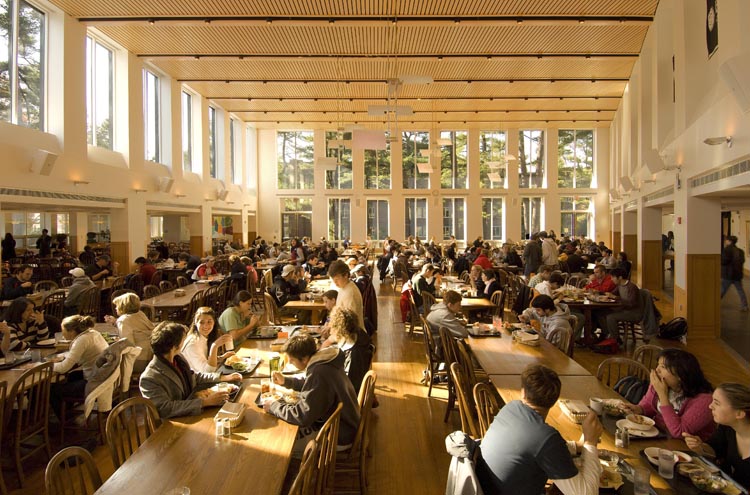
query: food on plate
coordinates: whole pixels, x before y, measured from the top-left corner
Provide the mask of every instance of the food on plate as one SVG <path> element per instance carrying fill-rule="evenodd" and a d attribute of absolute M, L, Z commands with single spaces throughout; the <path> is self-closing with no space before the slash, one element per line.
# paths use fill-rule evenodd
<path fill-rule="evenodd" d="M 686 453 L 685 452 L 677 451 L 673 451 L 676 456 L 677 456 L 678 460 L 677 462 L 682 463 L 689 463 L 692 461 L 692 457 Z"/>
<path fill-rule="evenodd" d="M 622 476 L 618 471 L 611 469 L 606 468 L 602 470 L 600 477 L 599 487 L 607 489 L 612 488 L 616 489 L 623 484 Z"/>
<path fill-rule="evenodd" d="M 714 475 L 703 470 L 702 471 L 692 472 L 689 476 L 694 485 L 700 490 L 710 493 L 720 493 L 724 491 L 728 485 L 728 482 L 720 476 Z"/>
<path fill-rule="evenodd" d="M 222 392 L 231 394 L 238 390 L 240 387 L 232 383 L 223 382 L 217 384 L 208 389 L 212 392 Z"/>
<path fill-rule="evenodd" d="M 251 366 L 247 359 L 235 355 L 228 357 L 224 364 L 230 367 L 236 371 L 241 372 L 247 371 L 247 369 Z"/>
<path fill-rule="evenodd" d="M 605 467 L 610 468 L 616 468 L 618 464 L 619 460 L 619 456 L 615 453 L 610 451 L 604 450 L 599 450 L 598 453 L 600 464 Z"/>
<path fill-rule="evenodd" d="M 654 420 L 645 416 L 636 414 L 628 414 L 625 419 L 630 423 L 632 428 L 642 430 L 648 430 L 655 425 Z"/>
<path fill-rule="evenodd" d="M 623 403 L 620 399 L 606 399 L 602 401 L 603 411 L 607 414 L 613 416 L 624 416 L 625 412 L 622 407 Z"/>
<path fill-rule="evenodd" d="M 243 358 L 240 358 L 242 357 L 236 355 L 232 355 L 226 359 L 225 364 L 226 364 L 230 366 L 235 363 L 239 362 L 243 362 Z"/>
<path fill-rule="evenodd" d="M 295 391 L 284 392 L 276 390 L 277 391 L 266 392 L 261 394 L 261 401 L 264 402 L 268 400 L 280 400 L 286 403 L 291 405 L 295 404 L 300 401 L 299 394 Z"/>
<path fill-rule="evenodd" d="M 702 467 L 694 463 L 679 463 L 676 468 L 679 474 L 683 476 L 690 476 L 690 474 L 705 471 Z"/>

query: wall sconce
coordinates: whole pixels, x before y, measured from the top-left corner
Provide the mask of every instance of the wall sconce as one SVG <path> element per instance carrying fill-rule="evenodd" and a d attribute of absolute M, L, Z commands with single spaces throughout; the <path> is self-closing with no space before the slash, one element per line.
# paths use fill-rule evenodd
<path fill-rule="evenodd" d="M 139 188 L 135 188 L 132 190 L 136 193 L 144 193 L 148 191 L 147 189 Z"/>
<path fill-rule="evenodd" d="M 72 181 L 74 185 L 74 186 L 85 185 L 91 184 L 90 183 L 89 181 L 79 180 L 74 180 Z"/>
<path fill-rule="evenodd" d="M 711 137 L 704 139 L 704 143 L 708 145 L 714 146 L 719 145 L 726 144 L 728 148 L 732 148 L 733 144 L 733 140 L 732 136 L 723 136 L 721 137 Z"/>
<path fill-rule="evenodd" d="M 176 195 L 175 193 L 175 197 L 178 198 L 183 198 L 187 196 L 186 194 L 177 193 Z"/>

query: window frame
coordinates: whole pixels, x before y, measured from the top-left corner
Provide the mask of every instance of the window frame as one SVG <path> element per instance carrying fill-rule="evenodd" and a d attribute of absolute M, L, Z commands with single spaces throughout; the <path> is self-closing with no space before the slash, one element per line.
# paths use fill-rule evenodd
<path fill-rule="evenodd" d="M 479 172 L 480 188 L 485 189 L 508 189 L 508 164 L 506 159 L 508 142 L 508 131 L 498 130 L 482 129 L 479 133 Z M 495 141 L 494 135 L 502 134 L 502 147 L 500 151 L 500 156 L 494 156 L 493 151 L 493 146 L 491 143 L 488 150 L 482 151 L 483 136 L 487 134 L 492 135 L 491 141 Z M 501 171 L 502 181 L 500 182 L 490 180 L 488 176 L 491 170 L 487 164 L 490 162 L 501 162 L 503 165 L 497 170 Z M 494 184 L 500 184 L 496 187 Z"/>
<path fill-rule="evenodd" d="M 371 240 L 376 241 L 381 241 L 390 235 L 390 205 L 388 199 L 376 198 L 371 198 L 366 200 L 366 231 Z M 380 206 L 385 205 L 386 226 L 385 232 L 380 232 L 381 216 Z M 375 204 L 375 225 L 371 226 L 370 205 Z M 385 235 L 378 235 L 382 233 Z"/>
<path fill-rule="evenodd" d="M 180 93 L 181 117 L 181 146 L 182 166 L 184 172 L 194 172 L 193 166 L 194 150 L 194 141 L 193 137 L 194 123 L 193 116 L 194 104 L 193 99 L 195 95 L 187 90 L 183 86 Z M 186 144 L 187 144 L 188 161 L 185 160 Z M 185 102 L 185 96 L 189 99 Z M 187 122 L 185 120 L 187 112 Z"/>
<path fill-rule="evenodd" d="M 315 175 L 314 158 L 315 154 L 314 131 L 310 130 L 278 130 L 276 133 L 275 147 L 276 151 L 276 184 L 277 190 L 311 191 L 315 189 Z M 287 134 L 293 133 L 295 141 L 294 146 L 294 164 L 290 164 L 293 169 L 294 176 L 293 187 L 281 187 L 280 153 L 280 144 L 279 140 L 282 133 Z M 301 149 L 297 142 L 301 134 L 309 135 L 309 141 L 311 150 L 310 157 L 310 161 L 305 161 L 298 158 Z M 310 180 L 309 183 L 305 181 L 306 175 L 309 175 Z M 304 167 L 300 166 L 300 162 Z"/>
<path fill-rule="evenodd" d="M 560 207 L 560 232 L 562 236 L 566 233 L 565 224 L 563 220 L 566 215 L 570 215 L 572 222 L 572 231 L 568 232 L 568 235 L 577 237 L 583 235 L 587 238 L 593 238 L 595 211 L 594 197 L 587 195 L 559 195 Z M 585 233 L 576 232 L 577 219 L 578 215 L 585 215 L 587 228 Z M 588 208 L 584 209 L 577 209 L 578 201 L 583 198 L 589 200 Z M 572 208 L 568 209 L 563 209 L 563 202 L 568 199 L 571 199 Z"/>
<path fill-rule="evenodd" d="M 163 156 L 162 129 L 163 122 L 162 109 L 162 100 L 161 89 L 162 77 L 159 73 L 148 67 L 144 67 L 142 77 L 143 96 L 144 148 L 144 160 L 156 163 L 162 163 Z M 148 86 L 147 81 L 149 74 L 155 79 L 154 92 L 154 110 L 155 114 L 154 131 L 155 134 L 154 139 L 155 153 L 153 157 L 148 157 L 149 127 L 147 124 L 149 118 L 148 113 L 149 95 L 147 90 Z"/>
<path fill-rule="evenodd" d="M 364 189 L 371 190 L 388 190 L 392 189 L 392 159 L 390 138 L 386 136 L 386 150 L 364 150 L 363 168 L 364 172 Z M 367 171 L 368 165 L 368 160 L 374 160 L 373 165 L 375 169 L 375 175 L 368 175 Z M 387 187 L 380 187 L 381 181 L 387 180 Z M 381 168 L 384 169 L 387 167 L 387 173 L 381 173 Z M 373 178 L 375 187 L 371 187 L 370 182 Z M 388 162 L 383 166 L 380 164 Z M 368 158 L 371 153 L 372 157 Z"/>
<path fill-rule="evenodd" d="M 518 185 L 519 189 L 547 189 L 547 171 L 546 154 L 547 150 L 546 145 L 547 133 L 547 129 L 518 129 L 519 144 L 518 153 Z M 538 132 L 540 133 L 537 145 L 538 149 L 538 158 L 536 166 L 542 168 L 541 175 L 538 171 L 522 174 L 523 165 L 529 166 L 534 165 L 534 161 L 525 162 L 525 148 L 522 144 L 525 138 L 524 132 Z M 529 140 L 533 141 L 534 137 L 529 137 Z M 539 177 L 535 180 L 534 181 L 534 177 Z"/>
<path fill-rule="evenodd" d="M 329 147 L 328 140 L 339 140 L 343 141 L 352 139 L 352 132 L 325 131 L 325 143 L 326 157 L 335 157 L 337 160 L 337 165 L 335 169 L 331 170 L 325 170 L 325 190 L 349 190 L 353 189 L 353 152 L 352 147 L 341 146 L 335 147 Z M 342 180 L 346 181 L 345 174 L 349 175 L 348 182 L 343 182 L 349 187 L 342 187 Z"/>
<path fill-rule="evenodd" d="M 482 224 L 483 238 L 487 240 L 500 241 L 505 240 L 506 218 L 505 197 L 501 196 L 481 197 L 482 205 Z M 498 237 L 494 235 L 495 226 L 494 211 L 494 205 L 496 201 L 500 201 L 500 233 Z M 488 219 L 489 223 L 489 231 L 484 227 L 486 227 L 485 223 Z M 490 204 L 489 213 L 486 208 L 486 204 Z"/>
<path fill-rule="evenodd" d="M 208 145 L 209 161 L 209 177 L 216 179 L 218 175 L 218 127 L 217 109 L 213 105 L 208 105 L 207 114 Z"/>
<path fill-rule="evenodd" d="M 421 149 L 430 149 L 430 131 L 414 130 L 416 131 L 406 130 L 401 130 L 402 162 L 402 189 L 407 190 L 423 190 L 430 189 L 431 186 L 430 173 L 420 173 L 418 169 L 418 164 L 422 163 L 426 163 L 430 164 L 432 169 L 431 157 L 425 158 L 419 153 Z M 410 154 L 404 153 L 405 145 L 407 142 L 411 144 L 414 156 L 413 169 L 413 185 L 408 184 L 409 179 L 406 174 L 407 158 Z M 426 147 L 423 142 L 418 143 L 417 138 L 421 135 L 426 135 Z M 426 180 L 426 184 L 423 187 L 419 187 L 421 180 Z M 404 139 L 407 133 L 411 133 L 409 140 Z"/>
<path fill-rule="evenodd" d="M 305 236 L 311 237 L 312 233 L 313 205 L 313 197 L 281 197 L 279 199 L 281 204 L 280 208 L 281 220 L 281 238 L 283 242 L 294 237 L 301 238 Z M 309 222 L 309 231 L 300 231 L 300 218 L 307 218 Z M 294 218 L 294 228 L 289 221 L 289 232 L 287 232 L 287 226 L 285 223 L 285 218 Z M 297 205 L 297 209 L 290 210 L 286 208 L 288 200 Z M 300 209 L 304 202 L 305 207 L 309 204 L 309 209 Z"/>
<path fill-rule="evenodd" d="M 443 239 L 449 239 L 451 235 L 454 235 L 457 241 L 466 241 L 467 217 L 467 201 L 465 197 L 443 197 L 441 200 L 442 224 L 442 231 Z M 456 214 L 457 205 L 457 201 L 461 201 L 462 203 L 463 212 L 461 220 L 462 224 L 461 232 L 461 236 L 457 235 L 458 231 L 458 218 Z M 449 217 L 446 214 L 448 208 L 450 211 L 450 227 L 446 226 L 446 221 Z M 448 201 L 450 205 L 449 209 L 446 205 Z"/>
<path fill-rule="evenodd" d="M 351 238 L 351 221 L 352 201 L 350 197 L 328 197 L 328 224 L 327 235 L 329 242 L 341 241 L 347 238 Z M 337 218 L 332 219 L 334 204 L 336 205 L 336 212 Z M 342 206 L 344 202 L 346 202 L 348 212 L 344 215 L 344 209 Z M 338 236 L 335 234 L 338 230 Z M 343 219 L 346 215 L 346 220 Z"/>
<path fill-rule="evenodd" d="M 533 234 L 544 230 L 545 226 L 545 197 L 541 195 L 525 195 L 520 197 L 521 231 L 521 239 L 528 239 Z M 526 213 L 533 216 L 533 209 L 534 205 L 531 204 L 532 200 L 535 200 L 540 199 L 538 212 L 539 218 L 539 226 L 536 230 L 533 225 L 533 218 L 529 217 L 527 226 L 525 222 L 526 221 L 524 207 L 525 209 L 524 200 L 528 200 L 531 211 Z"/>
<path fill-rule="evenodd" d="M 469 169 L 468 157 L 469 147 L 468 130 L 441 130 L 439 133 L 440 139 L 451 139 L 451 145 L 439 145 L 440 149 L 440 188 L 446 190 L 463 190 L 468 189 Z M 459 156 L 457 142 L 459 133 L 464 135 L 463 157 L 464 167 L 463 173 L 464 179 L 462 185 L 458 183 L 460 179 L 460 167 L 458 158 Z M 446 185 L 443 174 L 445 170 L 449 170 L 449 185 Z"/>
<path fill-rule="evenodd" d="M 86 66 L 86 75 L 88 84 L 87 89 L 91 88 L 91 94 L 86 94 L 86 116 L 87 126 L 91 124 L 91 130 L 92 142 L 88 141 L 89 132 L 87 127 L 87 141 L 88 145 L 111 150 L 115 149 L 115 129 L 116 123 L 115 110 L 116 106 L 115 103 L 116 59 L 117 49 L 89 31 L 86 35 L 86 43 L 91 43 L 92 49 L 90 59 L 87 55 Z M 95 53 L 97 45 L 110 52 L 109 84 L 109 88 L 110 142 L 110 146 L 101 146 L 97 141 L 96 137 L 98 133 L 96 123 L 97 114 L 96 109 L 97 92 L 95 83 L 97 66 L 96 62 L 97 58 Z M 92 115 L 89 115 L 90 111 L 89 105 L 91 105 Z M 90 71 L 89 65 L 89 63 L 93 63 Z"/>
<path fill-rule="evenodd" d="M 557 187 L 560 189 L 587 189 L 596 188 L 596 134 L 594 128 L 590 129 L 558 129 L 558 176 Z M 560 170 L 565 162 L 560 145 L 560 134 L 563 132 L 572 132 L 573 136 L 572 145 L 573 143 L 572 155 L 577 158 L 577 152 L 579 139 L 578 134 L 585 132 L 591 133 L 591 156 L 587 157 L 583 160 L 577 160 L 573 161 L 572 172 L 572 186 L 563 185 Z M 587 161 L 590 157 L 591 165 L 591 180 L 589 186 L 577 186 L 579 170 L 588 167 Z"/>
<path fill-rule="evenodd" d="M 428 223 L 429 208 L 427 198 L 423 197 L 406 197 L 404 200 L 404 233 L 405 237 L 411 236 L 425 241 L 428 237 L 429 221 Z M 423 218 L 420 219 L 419 212 L 423 207 L 424 213 Z M 423 234 L 419 233 L 423 228 Z M 410 207 L 410 202 L 412 203 Z"/>

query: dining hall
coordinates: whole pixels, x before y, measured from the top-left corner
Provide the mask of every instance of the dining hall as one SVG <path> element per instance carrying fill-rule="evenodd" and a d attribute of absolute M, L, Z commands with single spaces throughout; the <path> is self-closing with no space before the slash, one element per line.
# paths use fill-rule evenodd
<path fill-rule="evenodd" d="M 274 1 L 0 0 L 0 401 L 0 495 L 39 494 L 368 494 L 748 494 L 750 486 L 750 131 L 750 3 L 743 0 L 507 0 L 406 0 Z"/>

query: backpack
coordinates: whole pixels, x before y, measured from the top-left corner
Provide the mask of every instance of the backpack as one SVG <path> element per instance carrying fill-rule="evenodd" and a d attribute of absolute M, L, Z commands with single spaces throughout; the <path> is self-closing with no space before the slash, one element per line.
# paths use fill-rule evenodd
<path fill-rule="evenodd" d="M 604 354 L 616 354 L 619 350 L 619 344 L 617 339 L 611 338 L 607 338 L 596 344 L 591 345 L 591 350 L 594 352 Z"/>
<path fill-rule="evenodd" d="M 679 340 L 688 333 L 688 325 L 686 319 L 682 317 L 677 317 L 659 326 L 658 337 L 664 339 L 675 340 Z"/>
<path fill-rule="evenodd" d="M 642 380 L 635 376 L 625 376 L 616 382 L 613 388 L 619 394 L 626 400 L 633 404 L 638 404 L 648 390 L 649 382 Z"/>

